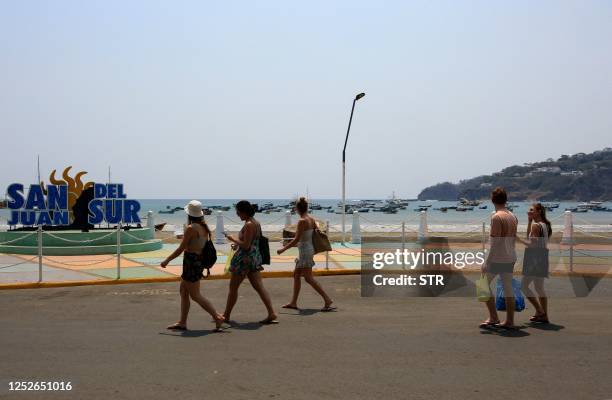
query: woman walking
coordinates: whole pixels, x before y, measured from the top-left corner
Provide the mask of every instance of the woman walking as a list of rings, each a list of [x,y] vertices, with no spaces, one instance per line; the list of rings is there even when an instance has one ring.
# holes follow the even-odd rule
[[[316,222],[308,213],[308,201],[302,196],[296,203],[296,208],[300,216],[297,226],[297,230],[294,238],[285,246],[276,252],[280,255],[288,249],[297,245],[299,253],[298,257],[295,261],[293,292],[292,300],[283,306],[283,308],[292,309],[298,309],[297,302],[301,287],[301,277],[303,276],[306,282],[311,285],[324,300],[324,307],[320,310],[325,312],[334,310],[337,308],[332,306],[333,301],[327,294],[313,276],[312,272],[312,268],[315,264],[314,259],[314,250],[312,238],[313,232],[316,228]]]
[[[255,211],[253,206],[247,200],[242,200],[235,205],[237,216],[245,222],[237,238],[230,235],[226,235],[227,239],[233,243],[232,247],[236,252],[231,260],[229,269],[231,274],[228,297],[226,307],[224,314],[225,321],[230,322],[231,313],[237,301],[238,295],[238,290],[245,277],[247,276],[252,286],[259,295],[267,310],[268,314],[266,318],[259,323],[268,324],[278,323],[276,314],[273,308],[269,294],[264,286],[260,271],[263,271],[262,262],[262,258],[259,247],[259,240],[262,235],[261,226],[254,218]]]
[[[166,267],[170,261],[181,255],[184,251],[183,260],[183,268],[180,286],[181,308],[180,318],[178,322],[167,327],[172,330],[187,330],[187,318],[190,307],[190,299],[193,300],[212,316],[215,321],[216,326],[215,331],[220,331],[224,320],[223,316],[219,315],[209,300],[202,296],[200,292],[200,281],[203,277],[203,272],[204,266],[200,258],[205,244],[207,240],[211,240],[211,232],[208,226],[204,220],[204,214],[202,210],[202,204],[196,200],[192,200],[184,209],[188,217],[188,224],[185,229],[183,239],[179,247],[160,264],[162,268]]]
[[[521,240],[526,246],[523,264],[523,269],[522,290],[527,298],[536,310],[535,315],[529,319],[533,322],[548,323],[548,305],[547,296],[544,287],[544,279],[549,277],[548,240],[552,233],[551,225],[546,216],[546,211],[541,203],[535,203],[529,209],[528,214],[527,241]],[[537,298],[530,288],[531,282],[533,282]]]

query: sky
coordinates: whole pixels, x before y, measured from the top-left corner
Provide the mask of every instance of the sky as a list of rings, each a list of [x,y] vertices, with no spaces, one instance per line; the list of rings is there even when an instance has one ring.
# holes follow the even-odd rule
[[[0,17],[0,126],[3,144],[0,188],[13,182],[32,183],[36,181],[36,158],[40,153],[42,178],[67,166],[88,172],[88,179],[103,182],[111,165],[112,181],[124,183],[129,198],[291,198],[307,191],[313,199],[341,197],[341,153],[354,94],[365,92],[366,96],[357,102],[347,149],[347,198],[359,198],[414,197],[428,185],[489,174],[508,166],[612,146],[612,1],[302,1],[60,1],[2,2]]]

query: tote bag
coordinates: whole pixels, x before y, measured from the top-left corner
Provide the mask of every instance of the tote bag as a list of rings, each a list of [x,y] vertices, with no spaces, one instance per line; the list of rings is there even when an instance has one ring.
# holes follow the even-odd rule
[[[515,300],[515,312],[522,312],[525,308],[525,301],[521,291],[521,284],[519,280],[512,278],[512,287]],[[506,311],[506,306],[503,285],[501,279],[497,279],[496,296],[496,309],[499,311]]]
[[[491,292],[488,280],[484,274],[475,282],[476,294],[478,301],[483,302],[487,302],[491,297]]]
[[[327,251],[331,251],[332,249],[328,236],[324,233],[320,231],[316,226],[313,231],[312,238],[314,253],[316,254]]]

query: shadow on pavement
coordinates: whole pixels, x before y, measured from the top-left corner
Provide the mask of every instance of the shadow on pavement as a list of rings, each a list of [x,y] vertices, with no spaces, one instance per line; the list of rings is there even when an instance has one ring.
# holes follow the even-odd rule
[[[207,336],[211,334],[214,334],[225,333],[225,331],[221,332],[215,332],[211,329],[212,330],[195,330],[179,331],[175,332],[177,333],[163,332],[158,333],[161,335],[177,337],[202,337]]]
[[[526,324],[527,327],[541,330],[546,331],[559,331],[566,328],[564,327],[566,326],[550,323],[546,324],[542,323],[538,323],[530,322]]]
[[[480,333],[487,335],[495,335],[503,337],[519,338],[522,337],[530,336],[529,332],[524,331],[525,326],[520,326],[515,329],[506,329],[498,327],[492,327],[484,329],[481,329]]]

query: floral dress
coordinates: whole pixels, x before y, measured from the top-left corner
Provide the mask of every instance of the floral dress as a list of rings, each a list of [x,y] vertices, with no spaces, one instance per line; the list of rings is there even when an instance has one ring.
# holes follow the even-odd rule
[[[229,270],[232,274],[245,275],[251,272],[263,271],[262,262],[262,257],[259,248],[259,238],[261,235],[261,228],[258,222],[255,222],[259,232],[256,238],[253,239],[251,246],[248,250],[243,249],[239,247],[231,260]],[[240,230],[239,239],[244,241],[244,233],[246,225]]]

